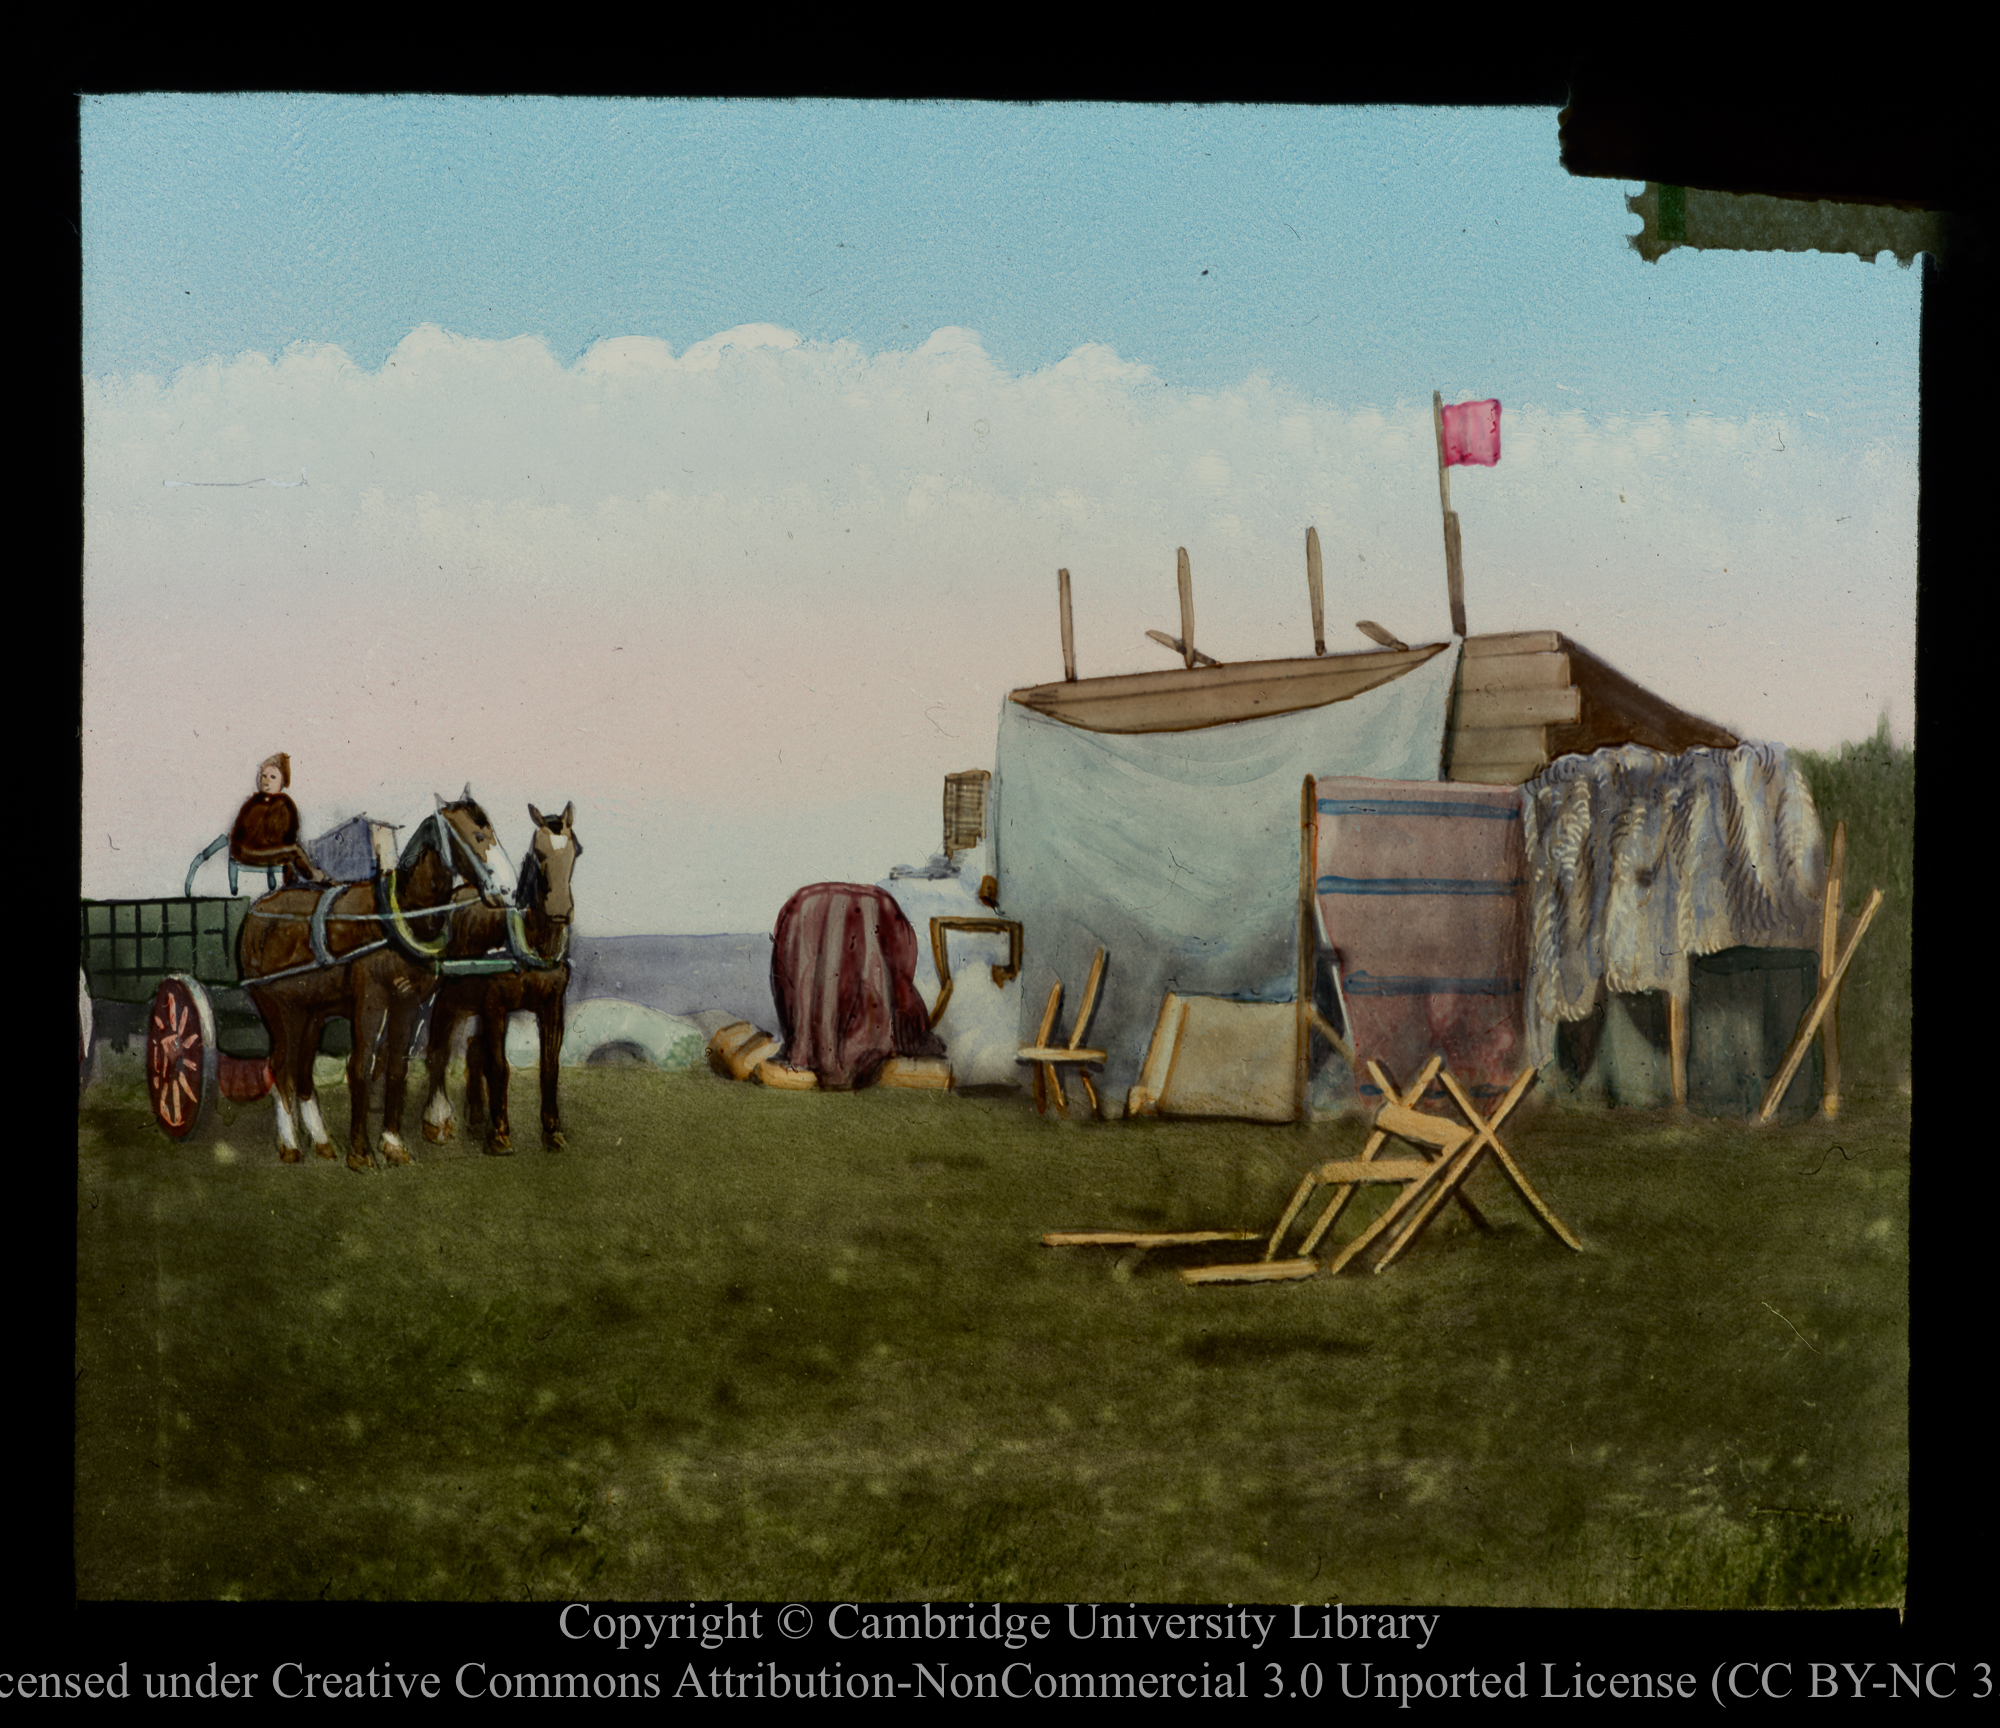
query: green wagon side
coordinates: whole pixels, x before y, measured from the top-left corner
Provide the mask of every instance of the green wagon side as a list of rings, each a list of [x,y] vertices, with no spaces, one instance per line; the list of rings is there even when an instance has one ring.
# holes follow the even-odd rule
[[[144,1012],[148,1090],[157,1120],[170,1137],[184,1139],[212,1116],[218,1094],[250,1101],[268,1090],[268,1033],[239,981],[236,940],[253,902],[248,896],[192,896],[80,901],[80,963],[91,1000],[135,1005]]]
[[[135,1003],[151,1002],[162,978],[174,972],[191,976],[212,990],[234,990],[239,984],[236,956],[236,939],[252,903],[248,897],[210,896],[137,900],[82,900],[81,905],[81,961],[93,999]]]

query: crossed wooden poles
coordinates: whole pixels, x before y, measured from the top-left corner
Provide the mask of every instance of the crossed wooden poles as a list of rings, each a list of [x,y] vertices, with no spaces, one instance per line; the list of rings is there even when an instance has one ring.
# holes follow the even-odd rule
[[[1328,1161],[1306,1172],[1256,1262],[1181,1268],[1180,1277],[1189,1284],[1285,1282],[1338,1272],[1378,1243],[1384,1244],[1371,1269],[1380,1274],[1411,1245],[1448,1201],[1456,1203],[1477,1228],[1490,1233],[1492,1227],[1461,1189],[1480,1159],[1491,1155],[1543,1228],[1572,1251],[1582,1246],[1537,1192],[1499,1139],[1499,1131],[1534,1080],[1534,1069],[1525,1067],[1487,1118],[1434,1054],[1407,1088],[1398,1090],[1374,1060],[1366,1065],[1385,1099],[1359,1159]],[[1169,1232],[1053,1231],[1042,1239],[1050,1246],[1117,1245],[1141,1249],[1256,1237],[1252,1231]],[[1376,1218],[1323,1264],[1313,1254],[1359,1186],[1392,1183],[1402,1190]],[[1318,1187],[1334,1190],[1292,1257],[1277,1258],[1284,1239]],[[1416,1107],[1433,1081],[1438,1079],[1466,1120],[1465,1125],[1420,1112]],[[1415,1158],[1377,1157],[1393,1137],[1427,1152]]]
[[[1387,1243],[1372,1264],[1376,1274],[1385,1270],[1420,1236],[1448,1200],[1455,1202],[1481,1231],[1492,1229],[1461,1188],[1480,1159],[1490,1153],[1543,1228],[1569,1248],[1580,1251],[1581,1244],[1534,1189],[1498,1137],[1500,1129],[1534,1080],[1534,1069],[1525,1067],[1487,1119],[1454,1077],[1443,1070],[1441,1058],[1434,1054],[1407,1088],[1399,1091],[1372,1059],[1366,1066],[1385,1098],[1359,1159],[1327,1161],[1306,1173],[1267,1242],[1261,1262],[1180,1269],[1187,1283],[1279,1282],[1337,1273],[1378,1243]],[[1360,1185],[1395,1184],[1403,1191],[1372,1221],[1323,1265],[1312,1255]],[[1335,1190],[1291,1259],[1276,1258],[1283,1240],[1317,1187]],[[1421,1113],[1415,1108],[1434,1078],[1440,1081],[1470,1126]],[[1378,1158],[1391,1137],[1431,1150],[1436,1157]]]

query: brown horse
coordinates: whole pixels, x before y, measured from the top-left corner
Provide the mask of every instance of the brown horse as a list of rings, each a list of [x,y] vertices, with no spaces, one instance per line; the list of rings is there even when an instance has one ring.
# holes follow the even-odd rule
[[[388,1163],[408,1163],[400,1132],[410,1046],[417,1012],[436,986],[435,963],[447,947],[451,891],[461,867],[492,904],[503,904],[508,883],[494,869],[505,865],[490,822],[468,788],[459,801],[436,800],[436,811],[420,825],[399,859],[379,854],[375,881],[326,889],[292,888],[266,895],[251,908],[238,937],[238,970],[270,1036],[280,1159],[300,1161],[294,1121],[304,1127],[319,1157],[335,1157],[317,1106],[312,1072],[324,1026],[331,1018],[349,1018],[353,1036],[347,1074],[351,1123],[350,1170],[373,1168],[368,1136],[368,1086],[379,1046],[386,1058],[381,1150]]]
[[[446,1082],[452,1040],[460,1021],[476,1015],[479,1027],[467,1045],[467,1120],[476,1125],[492,1109],[485,1150],[498,1156],[512,1153],[508,1105],[509,1069],[505,1047],[509,1016],[522,1010],[535,1013],[540,1037],[541,1123],[543,1147],[558,1151],[566,1144],[559,1117],[558,1081],[566,996],[572,969],[567,957],[574,906],[570,877],[582,850],[573,830],[573,805],[566,805],[559,818],[546,818],[530,803],[534,832],[522,868],[514,912],[498,913],[481,906],[459,911],[454,918],[450,954],[454,959],[505,951],[515,960],[517,970],[445,981],[434,996],[426,1053],[430,1090],[423,1120],[424,1136],[435,1143],[451,1139],[455,1131]]]

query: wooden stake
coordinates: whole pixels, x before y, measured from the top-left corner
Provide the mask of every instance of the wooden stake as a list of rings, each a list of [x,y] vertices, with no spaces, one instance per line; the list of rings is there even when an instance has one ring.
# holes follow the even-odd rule
[[[1324,656],[1326,652],[1324,620],[1323,569],[1321,549],[1316,527],[1308,527],[1306,542],[1307,573],[1311,608],[1315,656]]]
[[[1075,682],[1077,678],[1075,659],[1072,614],[1070,572],[1063,567],[1059,572],[1060,629],[1066,681]]]
[[[1294,1096],[1296,1121],[1306,1121],[1310,1074],[1311,1015],[1314,1005],[1316,943],[1315,893],[1316,781],[1310,773],[1303,778],[1300,811],[1300,854],[1298,894]]]
[[[1767,1123],[1775,1111],[1833,1000],[1861,939],[1883,901],[1883,893],[1879,888],[1872,891],[1831,973],[1827,976],[1787,1050],[1785,1057],[1753,1120],[1757,1124]]]
[[[1843,820],[1837,826],[1833,841],[1822,918],[1820,953],[1820,981],[1824,986],[1832,961],[1836,942],[1846,843],[1845,824]],[[1838,992],[1829,1005],[1822,1028],[1824,1066],[1822,1112],[1826,1119],[1837,1119],[1840,1102],[1840,1061],[1838,1037]]]
[[[1433,391],[1434,429],[1437,443],[1439,479],[1447,569],[1448,598],[1453,633],[1462,638],[1467,634],[1463,589],[1462,552],[1458,520],[1451,506],[1443,427],[1441,393]]]
[[[1177,654],[1184,653],[1183,640],[1162,631],[1149,629],[1145,633],[1148,638],[1167,647]],[[1221,662],[1201,651],[1196,650],[1192,658],[1197,666],[1219,666]]]
[[[1184,547],[1178,549],[1177,572],[1181,619],[1181,642],[1186,668],[1193,669],[1196,659],[1194,645],[1194,621],[1191,570],[1187,552]]]
[[[1448,602],[1453,633],[1461,638],[1467,635],[1460,522],[1454,511],[1446,515],[1444,527],[1447,561]]]
[[[1371,620],[1359,620],[1355,626],[1359,631],[1380,646],[1394,650],[1407,651],[1409,645],[1379,624]]]
[[[1669,990],[1668,1005],[1671,1087],[1675,1105],[1683,1107],[1687,1104],[1687,1007],[1682,997]]]
[[[1312,1025],[1328,1042],[1332,1044],[1343,1059],[1351,1063],[1353,1059],[1353,1051],[1346,1041],[1315,1005],[1309,1010],[1309,1018]]]
[[[1048,1093],[1052,1088],[1058,1116],[1066,1116],[1060,1074],[1048,1063],[1038,1063],[1033,1070],[1032,1094],[1038,1114],[1045,1112]],[[1061,990],[1059,978],[1052,986],[1035,1042],[1036,1048],[1046,1047],[1055,1023]]]

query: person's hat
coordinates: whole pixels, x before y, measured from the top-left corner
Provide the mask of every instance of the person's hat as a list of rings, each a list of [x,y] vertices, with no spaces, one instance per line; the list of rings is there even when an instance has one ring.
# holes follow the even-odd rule
[[[271,767],[277,768],[281,777],[281,784],[288,789],[290,780],[289,754],[280,751],[268,757],[259,764],[259,776],[264,768]]]

